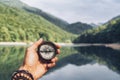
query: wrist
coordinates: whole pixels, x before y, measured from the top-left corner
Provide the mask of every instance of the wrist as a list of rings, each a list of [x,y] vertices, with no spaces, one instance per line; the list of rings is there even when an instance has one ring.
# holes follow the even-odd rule
[[[12,75],[12,76],[11,80],[34,80],[33,76],[31,75],[32,74],[25,70],[19,70],[15,71]]]
[[[35,75],[31,68],[27,66],[22,66],[18,69],[20,70],[24,70],[27,71],[33,76],[34,80],[38,80],[38,79]]]

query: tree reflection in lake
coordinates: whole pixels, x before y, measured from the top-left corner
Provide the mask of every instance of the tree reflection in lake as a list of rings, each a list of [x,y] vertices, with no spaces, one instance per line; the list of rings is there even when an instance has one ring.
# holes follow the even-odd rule
[[[67,70],[67,68],[70,68],[71,67],[71,70],[74,70],[75,67],[71,67],[69,64],[76,65],[76,66],[79,66],[79,69],[81,66],[85,66],[88,67],[88,69],[92,69],[90,67],[88,67],[89,64],[93,64],[93,66],[92,67],[94,68],[92,73],[89,73],[89,70],[88,70],[88,73],[87,73],[87,71],[85,70],[85,68],[82,69],[86,71],[86,75],[88,74],[90,76],[91,74],[96,75],[96,74],[99,74],[99,76],[94,76],[85,80],[93,80],[93,79],[96,79],[96,77],[98,77],[97,80],[99,79],[99,80],[102,79],[102,80],[105,80],[108,79],[108,80],[113,80],[113,79],[120,79],[120,65],[119,62],[120,62],[120,51],[119,50],[115,50],[111,48],[109,48],[104,46],[99,46],[99,47],[96,47],[96,46],[88,46],[88,47],[76,47],[75,49],[79,51],[79,53],[76,53],[63,58],[60,61],[58,61],[57,66],[55,68],[51,69],[51,71],[49,72],[48,76],[47,76],[48,78],[45,77],[43,77],[43,80],[45,79],[48,80],[49,77],[51,77],[52,79],[55,80],[56,78],[53,78],[51,77],[50,73],[52,74],[51,72],[53,72],[54,74],[57,74],[52,77],[57,76],[59,78],[59,76],[60,74],[57,76],[58,73],[60,72],[63,72],[63,73],[61,73],[61,75],[64,74],[63,76],[61,76],[61,78],[63,80],[67,79],[67,78],[62,78],[62,77],[65,77],[66,76],[66,74],[64,74],[64,73],[66,73],[65,71],[68,71],[69,74],[70,70],[69,71]],[[81,76],[79,75],[79,78],[77,78],[76,80],[82,80],[83,76]],[[73,74],[71,73],[72,75],[69,75],[70,78],[69,78],[69,80],[72,80],[72,76]],[[59,70],[59,69],[64,67],[64,72],[63,69],[62,70]],[[59,72],[54,72],[55,70],[59,70]],[[105,76],[105,75],[112,76],[112,77],[107,77],[107,76]],[[98,71],[98,72],[95,72],[94,69],[96,69],[96,71]],[[97,69],[95,64],[97,64]],[[82,75],[81,72],[78,73]],[[79,71],[79,70],[76,70],[76,71]],[[117,73],[114,73],[114,72],[117,72]],[[68,67],[68,65],[70,66]],[[78,67],[76,67],[77,69]],[[105,75],[103,75],[104,73]],[[101,68],[101,67],[103,67]],[[66,70],[65,69],[66,68]],[[100,70],[102,70],[100,71]],[[111,70],[113,70],[111,71]],[[100,73],[102,73],[100,74]],[[84,76],[85,77],[85,75]],[[62,53],[63,54],[63,53]],[[64,53],[65,54],[65,53]],[[101,66],[102,65],[102,66]],[[67,67],[67,68],[66,68]],[[99,68],[98,68],[99,67]],[[107,68],[108,67],[108,68]],[[108,69],[109,68],[109,69]],[[89,74],[88,73],[89,73]],[[106,74],[105,73],[106,73]],[[50,76],[49,75],[50,75]],[[75,76],[74,76],[75,77]],[[87,76],[86,76],[87,77]],[[102,77],[102,78],[101,78]]]
[[[13,72],[13,71],[17,70],[22,63],[23,62],[23,58],[25,50],[25,47],[19,47],[15,46],[17,47],[0,47],[0,80],[10,80],[11,76]]]
[[[104,80],[116,80],[120,79],[120,63],[119,65],[120,59],[120,51],[118,50],[113,50],[112,48],[108,48],[103,46],[99,47],[92,46],[90,47],[74,47],[76,48],[70,47],[64,47],[61,49],[61,53],[59,56],[59,60],[57,63],[56,67],[52,68],[42,79],[39,80],[48,80],[52,79],[53,80],[60,79],[60,77],[63,80],[68,80],[68,78],[62,78],[63,77],[67,77],[69,76],[69,80]],[[25,51],[26,47],[0,47],[0,80],[9,80],[13,71],[14,71],[22,64],[23,58]],[[55,79],[53,79],[51,74],[55,74],[52,76],[57,78]],[[107,76],[110,78],[105,78],[107,77],[102,74],[109,75]],[[97,76],[92,76],[92,78],[90,77],[91,75],[95,75]],[[100,79],[96,79],[96,77],[98,78]],[[70,75],[71,73],[73,76]],[[110,77],[108,76],[112,76],[113,77]],[[72,73],[69,72],[72,71]],[[100,78],[101,77],[103,78]]]
[[[103,46],[95,47],[97,46],[93,46],[89,47],[82,47],[76,48],[80,53],[88,58],[88,59],[95,60],[97,63],[108,66],[109,68],[116,72],[120,73],[120,63],[119,65],[120,59],[120,51],[119,50],[115,50],[111,48]]]

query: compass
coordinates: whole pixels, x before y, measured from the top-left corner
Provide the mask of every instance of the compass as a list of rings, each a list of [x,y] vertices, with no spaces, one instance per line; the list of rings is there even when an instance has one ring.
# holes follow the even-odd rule
[[[43,59],[45,61],[49,61],[55,57],[57,53],[57,49],[54,43],[50,42],[43,42],[42,44],[38,46],[38,51],[39,57]]]

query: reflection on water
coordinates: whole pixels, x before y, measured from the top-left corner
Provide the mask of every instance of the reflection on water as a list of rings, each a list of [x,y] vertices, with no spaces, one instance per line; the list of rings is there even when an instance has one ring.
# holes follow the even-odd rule
[[[100,65],[96,63],[94,64],[88,64],[81,66],[77,66],[69,64],[62,68],[57,70],[54,72],[50,74],[45,76],[41,79],[39,80],[60,80],[58,79],[65,80],[119,80],[120,78],[120,76],[114,72],[113,72],[106,67],[107,66]]]
[[[83,53],[81,54],[88,58],[94,60],[98,63],[104,65],[105,65],[111,69],[112,70],[116,72],[120,73],[120,63],[119,65],[120,59],[120,51],[112,49],[108,47],[107,48],[103,46],[99,47],[98,47],[92,46],[94,47],[85,47],[77,48],[77,50],[81,53]]]
[[[76,50],[78,50],[78,53],[72,54],[68,56],[63,58],[58,62],[56,67],[52,69],[50,69],[52,70],[41,79],[39,80],[47,80],[51,79],[54,80],[58,79],[67,80],[119,80],[120,78],[120,63],[119,65],[120,59],[120,51],[116,50],[111,49],[113,48],[109,48],[102,46],[98,47],[92,46],[88,46],[90,47],[76,47]]]
[[[59,79],[64,80],[119,80],[120,78],[120,63],[119,65],[120,59],[120,51],[118,50],[114,50],[110,48],[107,48],[103,46],[99,47],[91,46],[92,47],[88,46],[90,47],[78,47],[74,48],[70,47],[63,47],[61,50],[61,54],[59,55],[59,59],[60,59],[57,63],[56,67],[53,68],[44,76],[39,80],[55,80]],[[0,80],[9,80],[12,73],[14,71],[20,66],[23,60],[24,53],[25,51],[25,47],[0,47]]]
[[[11,75],[13,72],[13,71],[17,70],[20,65],[22,64],[23,60],[24,53],[25,51],[25,47],[0,47],[0,80],[10,80]]]

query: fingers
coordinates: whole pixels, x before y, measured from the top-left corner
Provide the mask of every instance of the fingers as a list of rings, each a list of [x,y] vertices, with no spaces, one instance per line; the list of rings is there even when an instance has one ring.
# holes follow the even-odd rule
[[[61,46],[57,44],[55,44],[57,48],[57,54],[60,54],[60,50]]]
[[[43,44],[43,39],[41,38],[31,46],[32,49],[36,49],[42,42]]]
[[[60,54],[60,49],[57,49],[57,54]]]
[[[60,45],[56,44],[55,44],[58,49],[62,48],[61,47]]]
[[[52,59],[51,62],[53,63],[58,61],[58,58],[56,57]]]
[[[48,69],[53,67],[57,64],[55,63],[49,63],[51,64],[47,64]]]
[[[47,69],[51,68],[55,66],[57,61],[58,61],[58,58],[56,57],[52,59],[51,62],[52,63],[47,64]]]

